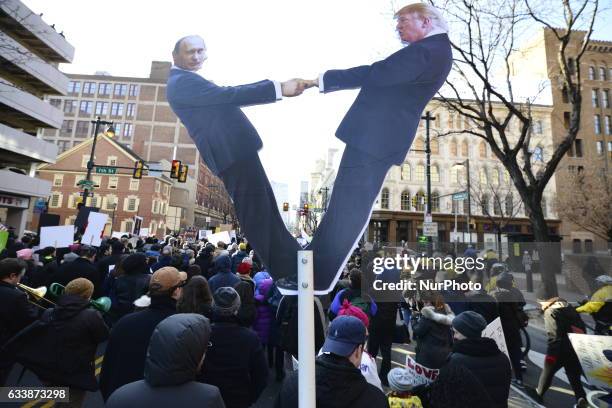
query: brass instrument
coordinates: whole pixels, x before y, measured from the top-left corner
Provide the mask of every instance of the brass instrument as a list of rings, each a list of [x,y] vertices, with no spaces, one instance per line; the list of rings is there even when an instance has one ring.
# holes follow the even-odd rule
[[[103,313],[107,313],[110,309],[112,303],[110,297],[101,297],[98,299],[94,299],[90,300],[90,306]],[[49,291],[54,297],[58,297],[62,295],[64,291],[65,287],[58,283],[52,283],[50,286]]]
[[[38,288],[32,288],[18,282],[17,287],[23,291],[28,295],[28,301],[39,308],[46,309],[46,307],[37,302],[44,301],[48,303],[52,306],[57,306],[54,302],[44,297],[47,291],[46,287],[42,286]],[[35,299],[33,300],[29,298]]]

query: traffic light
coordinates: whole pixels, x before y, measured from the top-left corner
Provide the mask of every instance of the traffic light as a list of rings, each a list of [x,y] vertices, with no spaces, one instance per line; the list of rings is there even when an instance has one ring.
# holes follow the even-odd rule
[[[133,174],[132,178],[137,179],[141,179],[143,174],[144,164],[144,162],[140,160],[139,160],[135,162],[134,171],[133,169]]]
[[[180,178],[179,177],[181,166],[181,161],[179,160],[173,160],[172,162],[171,169],[170,178],[176,179]]]
[[[304,203],[303,208],[303,210],[304,214],[308,214],[309,210],[309,205],[308,203]]]
[[[181,165],[179,170],[178,181],[180,183],[184,183],[187,181],[188,169],[188,165]]]
[[[285,212],[289,211],[289,204],[288,202],[284,202],[283,205],[283,211]]]

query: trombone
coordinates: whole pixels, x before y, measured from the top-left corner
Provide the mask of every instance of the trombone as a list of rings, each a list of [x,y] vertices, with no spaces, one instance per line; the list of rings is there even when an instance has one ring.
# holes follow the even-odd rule
[[[28,301],[32,304],[38,307],[46,310],[48,308],[37,302],[44,301],[48,303],[52,306],[56,306],[56,303],[44,297],[47,291],[47,287],[43,286],[36,288],[32,288],[18,282],[17,287],[23,291],[28,295]],[[34,300],[29,299],[33,298]]]
[[[107,313],[111,307],[111,299],[108,297],[101,297],[98,299],[91,299],[89,303],[90,306],[103,313]],[[65,287],[58,283],[52,283],[49,289],[49,293],[55,297],[58,297],[62,295],[65,289]]]

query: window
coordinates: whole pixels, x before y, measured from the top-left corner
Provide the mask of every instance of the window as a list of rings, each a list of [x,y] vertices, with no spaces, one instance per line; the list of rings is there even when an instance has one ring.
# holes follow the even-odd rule
[[[78,137],[84,137],[88,135],[89,129],[89,122],[87,121],[77,121],[76,123],[76,127],[75,136]]]
[[[481,168],[479,171],[479,178],[480,184],[484,186],[485,185],[487,184],[487,173],[485,168]]]
[[[102,176],[92,176],[91,178],[94,184],[95,189],[96,188],[100,188],[100,187],[102,183]]]
[[[113,126],[115,130],[115,135],[117,135],[117,136],[121,134],[122,126],[123,125],[119,122],[115,123],[113,123]]]
[[[431,207],[431,211],[434,212],[440,212],[440,202],[439,193],[437,192],[432,192],[431,197],[431,202],[432,200]]]
[[[114,87],[114,96],[125,96],[127,91],[127,85],[125,84],[115,84]]]
[[[401,194],[401,210],[404,211],[409,211],[410,209],[410,195],[408,191],[403,191]]]
[[[75,100],[65,100],[64,103],[64,110],[63,108],[64,113],[75,113],[75,112],[77,108],[77,101]]]
[[[479,156],[482,158],[486,158],[487,156],[486,146],[484,142],[480,142],[479,147]]]
[[[506,197],[505,198],[505,208],[506,216],[510,216],[512,215],[514,210],[513,197],[512,193],[508,193]]]
[[[84,82],[83,87],[83,94],[94,94],[96,90],[96,83],[94,82]]]
[[[580,139],[575,139],[575,151],[576,157],[582,157],[583,155],[582,144],[582,140]]]
[[[53,106],[57,108],[59,108],[61,105],[61,99],[57,99],[51,98],[53,99],[49,99],[49,103]]]
[[[134,117],[135,113],[135,104],[133,103],[128,103],[126,109],[126,117]]]
[[[58,149],[58,150],[60,154],[64,152],[70,148],[70,141],[60,140],[57,141]]]
[[[134,196],[130,196],[124,199],[124,211],[134,212],[137,211],[138,206],[139,202],[138,198]]]
[[[594,130],[595,134],[601,134],[601,119],[600,115],[594,115]]]
[[[422,164],[418,164],[416,167],[416,181],[424,181],[425,179],[425,166]]]
[[[62,206],[62,199],[63,197],[61,193],[54,192],[53,194],[52,192],[49,202],[49,207],[52,208],[58,208]]]
[[[68,93],[73,93],[77,94],[80,92],[81,86],[81,82],[75,81],[70,81],[68,87]]]
[[[104,200],[104,204],[103,205],[106,210],[114,210],[118,200],[116,196],[114,195],[107,195]]]
[[[73,120],[64,120],[62,124],[62,126],[60,130],[60,134],[62,134],[71,135],[73,130],[74,122]]]
[[[439,144],[437,140],[434,139],[430,141],[430,144],[431,154],[435,154],[435,155],[439,154]]]
[[[131,84],[129,87],[129,96],[138,96],[139,92],[139,85],[137,85]]]
[[[499,170],[496,168],[494,168],[491,173],[491,184],[494,186],[498,186],[500,181]]]
[[[107,159],[107,165],[110,166],[117,166],[117,156],[108,156]]]
[[[130,181],[129,190],[133,191],[137,191],[139,188],[139,180],[135,179],[131,179]]]
[[[599,99],[598,97],[599,89],[594,89],[593,88],[591,97],[592,99],[592,105],[594,108],[598,108],[599,106]]]
[[[155,192],[158,193],[160,192],[161,185],[158,179],[157,181],[156,179],[155,184]]]
[[[401,165],[400,172],[400,176],[401,180],[410,180],[411,176],[411,169],[409,164],[407,163],[405,163]]]
[[[594,67],[592,66],[590,66],[588,70],[588,79],[591,80],[595,80],[596,78],[596,71]]]
[[[418,136],[414,142],[414,150],[418,153],[422,153],[425,149],[424,141],[423,138],[419,137]]]
[[[165,185],[164,188],[164,195],[166,195],[166,197],[169,193],[169,185]]]
[[[481,201],[481,210],[483,215],[488,215],[489,213],[489,198],[487,194],[483,194],[480,201]]]
[[[108,109],[109,103],[107,102],[97,102],[96,105],[95,110],[95,114],[98,115],[107,115],[108,113]]]
[[[122,103],[117,103],[113,102],[111,105],[111,115],[114,116],[120,116],[123,114],[124,104]]]
[[[602,100],[603,108],[610,108],[609,91],[608,89],[604,89],[602,92]]]
[[[467,141],[463,141],[461,145],[461,154],[463,157],[467,157],[468,155],[469,154]]]
[[[454,140],[453,139],[450,143],[450,148],[449,146],[450,154],[450,155],[456,157],[457,155],[457,142]]]
[[[448,120],[448,124],[447,124],[449,129],[450,129],[454,128],[455,116],[455,114],[453,113],[449,113]]]
[[[54,175],[53,186],[56,187],[61,187],[63,184],[63,174],[56,174]]]
[[[82,101],[80,102],[80,106],[79,113],[82,114],[89,115],[92,113],[93,107],[93,102],[91,101]]]
[[[504,180],[505,184],[510,184],[510,177],[509,173],[507,169],[504,169]]]
[[[596,150],[598,155],[602,155],[604,150],[604,142],[602,141],[597,141],[596,144]]]
[[[109,83],[100,83],[98,89],[98,95],[101,96],[107,96],[111,94],[111,84]]]
[[[116,189],[118,188],[118,184],[119,178],[117,177],[109,177],[108,184],[108,189]]]
[[[67,207],[72,209],[76,208],[78,202],[81,202],[82,198],[80,197],[79,193],[72,193],[68,198],[68,202]]]
[[[422,190],[418,192],[416,196],[417,198],[417,203],[416,210],[419,211],[424,211],[425,209],[425,195],[423,191]]]
[[[457,166],[453,166],[452,168],[451,166],[450,173],[451,183],[454,184],[458,184],[458,170]]]
[[[440,177],[439,170],[437,165],[433,165],[430,167],[431,175],[431,181],[435,183],[439,183],[440,181]]]
[[[129,137],[133,136],[133,124],[129,123],[125,123],[123,132],[123,136],[125,137]]]
[[[606,68],[604,67],[599,67],[599,78],[601,81],[605,81],[607,79],[606,76]]]
[[[533,152],[533,160],[537,162],[543,162],[543,151],[542,147],[538,146],[536,146]]]
[[[159,202],[157,200],[153,200],[152,203],[152,212],[153,214],[157,214],[159,211]]]
[[[542,120],[536,120],[532,121],[532,129],[535,134],[542,134],[543,132],[543,124]]]
[[[87,164],[89,160],[89,155],[82,155],[82,158],[81,167],[86,168],[87,168]],[[76,178],[76,181],[80,180],[80,179],[78,175],[74,178]]]
[[[569,129],[570,123],[570,113],[568,112],[564,112],[563,119],[564,127],[565,129]]]
[[[98,195],[94,195],[89,197],[89,202],[91,207],[100,208],[101,201],[99,196]]]
[[[568,103],[569,101],[569,96],[567,86],[566,88],[565,84],[562,90],[562,99],[563,103]]]
[[[389,209],[389,190],[386,188],[385,187],[382,191],[381,196],[381,209]]]
[[[494,195],[493,204],[493,211],[494,215],[499,216],[503,215],[502,214],[502,212],[501,203],[499,197],[495,196]]]

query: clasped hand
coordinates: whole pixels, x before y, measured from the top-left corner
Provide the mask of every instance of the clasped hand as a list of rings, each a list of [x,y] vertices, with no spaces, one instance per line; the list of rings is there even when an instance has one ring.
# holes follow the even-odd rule
[[[302,94],[304,90],[318,85],[318,79],[310,80],[306,80],[299,78],[295,78],[290,80],[283,82],[281,84],[282,95],[288,97],[293,97]]]

